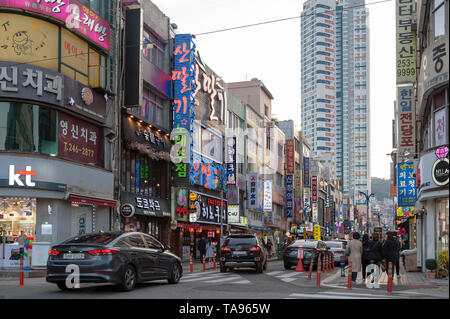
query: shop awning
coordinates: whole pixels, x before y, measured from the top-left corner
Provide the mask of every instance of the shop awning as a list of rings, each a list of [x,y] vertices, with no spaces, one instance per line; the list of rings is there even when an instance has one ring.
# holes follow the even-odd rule
[[[89,205],[104,206],[112,207],[116,207],[116,201],[114,200],[109,200],[97,198],[86,197],[82,196],[71,195],[70,194],[69,199],[72,203]]]

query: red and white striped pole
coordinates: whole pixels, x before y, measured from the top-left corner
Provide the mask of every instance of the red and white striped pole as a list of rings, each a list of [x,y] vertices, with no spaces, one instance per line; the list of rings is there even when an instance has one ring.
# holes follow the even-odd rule
[[[308,280],[311,280],[312,272],[314,261],[314,260],[315,259],[311,258],[310,266],[309,267]]]
[[[348,287],[347,287],[350,291],[352,288],[352,261],[347,262],[349,263],[348,268]]]
[[[190,273],[193,273],[193,265],[192,254],[191,252],[190,259]]]
[[[216,253],[214,253],[213,262],[213,270],[216,270]]]
[[[21,248],[20,255],[20,282],[19,286],[24,286],[24,275],[23,258],[23,252]]]
[[[388,265],[388,283],[387,288],[388,294],[392,294],[392,287],[393,275],[392,262],[389,262]]]
[[[203,255],[203,272],[206,272],[206,268],[205,255]]]
[[[316,275],[317,275],[316,284],[317,287],[320,287],[320,283],[321,269],[322,265],[321,261],[321,257],[319,254],[318,261],[318,265]]]

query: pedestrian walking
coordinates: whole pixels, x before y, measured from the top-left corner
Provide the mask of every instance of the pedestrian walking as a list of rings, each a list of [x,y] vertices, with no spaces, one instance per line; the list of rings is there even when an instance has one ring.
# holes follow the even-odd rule
[[[202,236],[198,242],[198,249],[200,253],[200,259],[203,264],[204,259],[203,259],[206,254],[206,239],[205,241],[204,236]]]
[[[408,242],[407,239],[404,239],[402,242],[402,246],[401,251],[403,252],[404,250],[408,250],[409,248]],[[402,258],[402,262],[405,270],[406,270],[406,261],[405,263],[406,255],[403,253],[401,253]]]
[[[362,271],[363,279],[366,279],[366,266],[370,264],[370,260],[369,255],[370,257],[371,245],[370,247],[371,242],[370,242],[368,234],[364,234],[362,240],[362,246],[363,250],[362,255]]]
[[[379,240],[379,236],[376,232],[375,234],[373,234],[371,242],[370,240],[370,245],[369,260],[370,264],[375,264],[380,267],[380,263],[382,260],[382,244]]]
[[[388,232],[387,234],[387,238],[383,245],[382,252],[385,263],[387,266],[391,261],[394,268],[395,266],[395,270],[397,275],[397,279],[400,279],[399,268],[399,245],[397,240],[396,240],[393,232]]]
[[[360,235],[358,232],[354,232],[356,233],[353,233],[353,238],[349,243],[349,248],[350,252],[348,260],[352,262],[352,281],[354,282],[356,281],[358,272],[360,272],[362,267],[362,252],[363,254],[362,244],[360,240]]]
[[[271,259],[272,255],[272,245],[273,245],[271,240],[269,237],[267,240],[267,245],[266,243],[268,254],[269,259]]]
[[[205,259],[206,257],[207,262],[212,262],[214,256],[215,250],[214,244],[212,242],[209,238],[206,244],[206,254]]]

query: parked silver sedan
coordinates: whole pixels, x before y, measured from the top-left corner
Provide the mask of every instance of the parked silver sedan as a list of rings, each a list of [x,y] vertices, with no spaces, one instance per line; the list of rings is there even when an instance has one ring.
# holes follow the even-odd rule
[[[347,258],[345,255],[346,247],[345,242],[341,241],[326,241],[325,243],[333,253],[334,255],[334,259],[335,265],[340,264],[341,258],[342,257],[344,257],[345,262],[347,263]]]

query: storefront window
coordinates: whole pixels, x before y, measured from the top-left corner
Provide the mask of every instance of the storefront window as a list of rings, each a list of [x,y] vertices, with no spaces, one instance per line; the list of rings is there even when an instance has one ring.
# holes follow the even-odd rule
[[[449,249],[449,198],[444,199],[436,201],[436,223],[437,237],[436,235],[437,241],[437,251],[438,255],[443,251]]]
[[[11,151],[34,152],[58,155],[58,120],[57,111],[47,107],[30,104],[14,102],[0,102],[0,151]]]
[[[6,243],[15,243],[23,230],[25,236],[31,237],[35,237],[36,211],[36,200],[28,198],[16,198],[0,197],[0,228],[2,228],[5,236],[6,236]]]

